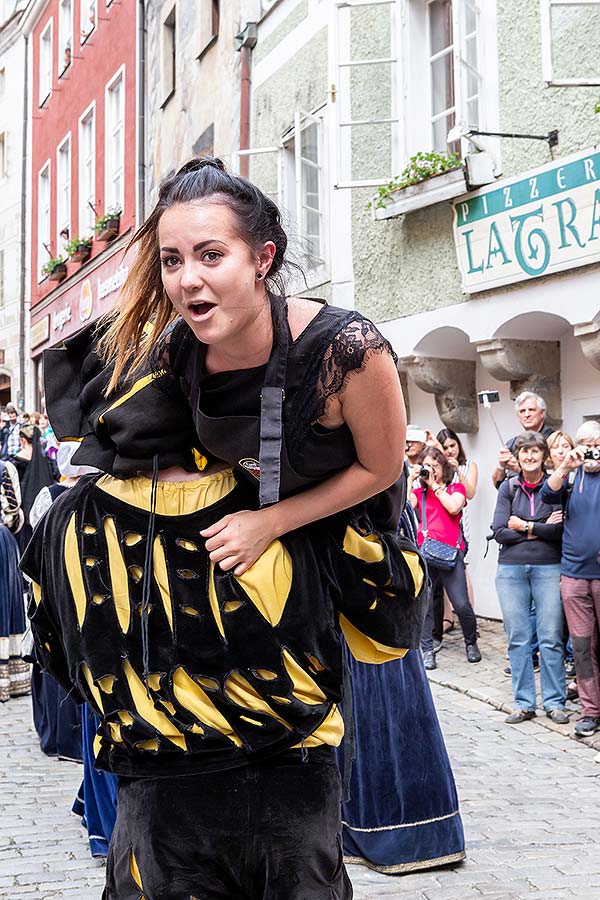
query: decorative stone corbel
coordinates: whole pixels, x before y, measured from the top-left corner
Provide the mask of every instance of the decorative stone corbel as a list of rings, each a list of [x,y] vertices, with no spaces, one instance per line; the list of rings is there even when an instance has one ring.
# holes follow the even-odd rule
[[[600,370],[600,322],[596,321],[580,325],[574,326],[574,335],[579,341],[582,350],[586,358],[592,366]]]
[[[398,364],[400,369],[406,371],[415,384],[423,391],[434,394],[437,411],[445,426],[459,433],[475,433],[478,429],[478,421],[475,370],[475,363],[471,361],[430,357],[409,356],[400,359]]]
[[[551,426],[558,426],[562,423],[561,410],[560,348],[559,341],[535,341],[500,338],[479,344],[477,351],[484,367],[496,380],[509,382],[511,399],[515,399],[521,391],[529,390],[542,396],[546,402],[547,408],[546,423]]]

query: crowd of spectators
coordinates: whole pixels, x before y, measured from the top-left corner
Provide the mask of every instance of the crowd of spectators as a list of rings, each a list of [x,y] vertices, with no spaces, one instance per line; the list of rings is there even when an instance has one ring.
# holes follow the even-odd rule
[[[546,404],[541,396],[525,390],[516,398],[515,408],[520,430],[499,449],[497,465],[491,474],[497,495],[489,538],[499,545],[496,585],[507,639],[509,666],[503,671],[512,678],[514,709],[505,721],[515,725],[536,716],[536,671],[540,673],[541,703],[546,715],[560,726],[570,722],[566,701],[579,695],[582,715],[575,725],[577,735],[589,735],[600,729],[600,451],[600,422],[584,421],[573,438],[564,431],[552,429],[546,422]],[[471,530],[468,519],[468,505],[477,492],[478,472],[476,463],[467,458],[458,435],[446,428],[435,435],[428,429],[408,425],[406,453],[409,475],[409,498],[418,520],[418,541],[427,560],[432,585],[431,598],[421,645],[426,669],[435,669],[444,633],[452,629],[454,612],[462,630],[468,662],[476,663],[481,660],[468,564]]]

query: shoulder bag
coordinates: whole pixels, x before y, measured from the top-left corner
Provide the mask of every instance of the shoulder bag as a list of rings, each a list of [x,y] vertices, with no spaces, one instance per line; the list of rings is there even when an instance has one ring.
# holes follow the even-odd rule
[[[446,570],[450,570],[454,568],[456,564],[462,536],[462,524],[459,525],[459,534],[457,544],[453,545],[428,537],[426,507],[426,489],[424,489],[422,494],[421,515],[421,529],[424,539],[420,549],[427,563],[439,569]]]

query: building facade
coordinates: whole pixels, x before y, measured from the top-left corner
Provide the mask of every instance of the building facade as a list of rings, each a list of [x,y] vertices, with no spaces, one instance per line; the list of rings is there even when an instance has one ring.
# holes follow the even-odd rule
[[[128,271],[124,250],[136,224],[143,199],[143,179],[138,178],[138,116],[139,112],[138,49],[141,33],[138,4],[129,0],[40,0],[27,11],[25,27],[30,45],[29,91],[30,129],[29,158],[29,248],[30,334],[33,369],[31,400],[39,408],[43,399],[42,353],[110,308]]]
[[[27,321],[25,268],[25,224],[24,181],[27,172],[24,166],[24,139],[25,99],[27,88],[27,46],[21,27],[27,2],[5,1],[0,7],[0,407],[11,401],[22,409],[24,405],[27,368]]]
[[[252,30],[261,10],[260,0],[194,0],[147,0],[145,16],[146,29],[145,104],[146,143],[145,158],[147,209],[155,201],[160,181],[191,157],[218,155],[230,166],[233,153],[240,149],[240,140],[247,147],[248,95],[248,42],[252,43]]]
[[[600,418],[600,257],[594,249],[600,234],[600,164],[595,147],[600,131],[600,118],[594,111],[600,89],[600,66],[594,49],[600,39],[600,3],[469,0],[278,0],[262,14],[252,55],[251,176],[280,200],[307,276],[308,289],[343,306],[355,306],[374,319],[398,351],[411,420],[435,431],[444,426],[455,428],[480,470],[480,486],[470,512],[470,568],[480,615],[500,616],[494,585],[496,551],[483,556],[496,496],[490,477],[500,444],[495,425],[506,440],[518,431],[512,400],[523,388],[539,391],[548,403],[550,424],[561,423],[572,435],[586,418]],[[462,166],[390,194],[377,206],[377,188],[400,175],[415,154],[450,151],[488,174],[469,168],[470,183],[483,186],[470,191]],[[492,413],[477,402],[478,391],[497,390],[501,396]],[[476,132],[530,137],[487,136]]]

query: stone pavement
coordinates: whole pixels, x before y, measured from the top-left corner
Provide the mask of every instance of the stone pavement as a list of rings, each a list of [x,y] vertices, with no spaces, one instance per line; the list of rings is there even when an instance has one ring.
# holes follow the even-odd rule
[[[455,770],[467,838],[468,861],[457,867],[390,878],[357,866],[350,867],[356,899],[399,898],[403,900],[471,900],[600,900],[600,766],[594,763],[594,750],[543,727],[541,718],[518,726],[505,726],[500,711],[463,693],[433,684],[434,696]],[[85,836],[70,807],[81,777],[80,765],[47,759],[40,752],[32,729],[29,697],[0,704],[0,900],[100,900],[104,869],[89,857]],[[456,654],[448,642],[445,650],[448,669]]]
[[[478,618],[478,627],[480,635],[478,642],[483,658],[480,664],[469,664],[465,657],[463,640],[458,621],[450,633],[445,636],[441,651],[437,655],[438,668],[428,673],[430,682],[451,688],[508,713],[514,708],[510,677],[503,676],[503,669],[508,665],[505,633],[501,622]],[[580,707],[578,701],[567,703],[567,709],[572,713],[570,724],[561,726],[556,725],[545,716],[544,710],[540,708],[539,673],[536,677],[538,697],[538,723],[543,727],[600,751],[600,732],[593,736],[582,739],[574,735],[573,726],[580,717]]]

